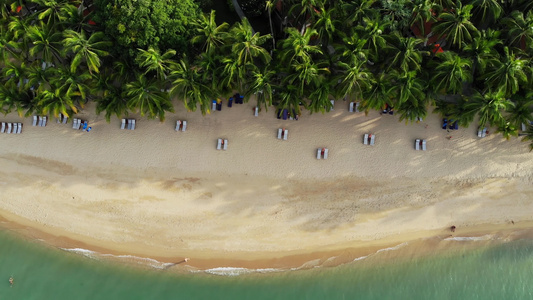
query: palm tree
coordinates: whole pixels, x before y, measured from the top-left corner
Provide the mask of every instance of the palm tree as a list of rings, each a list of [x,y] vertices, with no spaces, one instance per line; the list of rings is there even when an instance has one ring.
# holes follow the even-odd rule
[[[531,73],[531,68],[527,65],[529,61],[509,51],[508,47],[504,47],[504,55],[496,59],[491,59],[486,74],[481,78],[486,81],[488,85],[495,89],[503,91],[505,95],[509,96],[517,92],[521,85],[527,84],[528,77]]]
[[[442,92],[445,94],[456,94],[460,93],[465,82],[471,83],[473,78],[472,73],[472,61],[461,57],[454,52],[446,51],[447,52],[436,54],[440,61],[436,63],[432,73],[433,73],[432,77],[430,81],[431,85],[436,92]]]
[[[531,121],[533,121],[533,113],[532,109],[533,105],[533,92],[529,92],[525,97],[521,95],[516,94],[510,99],[513,101],[514,105],[509,108],[507,112],[509,113],[508,117],[508,121],[512,124],[518,128],[523,124],[530,124]]]
[[[195,111],[199,104],[203,115],[210,112],[211,101],[216,95],[211,87],[207,82],[203,80],[202,76],[195,68],[190,66],[187,60],[183,59],[175,66],[175,70],[172,71],[170,77],[173,80],[170,92],[171,96],[176,96],[183,101],[186,108],[191,111]]]
[[[355,56],[346,63],[339,61],[337,64],[339,74],[336,78],[339,83],[338,90],[340,91],[338,96],[342,98],[349,97],[353,99],[361,98],[364,93],[371,88],[373,80],[373,74],[365,68],[365,61],[360,60]]]
[[[311,113],[316,112],[320,112],[325,113],[326,111],[330,111],[333,105],[330,100],[330,96],[334,93],[333,87],[336,82],[332,81],[330,78],[322,76],[319,79],[317,87],[311,92],[309,96],[310,102],[307,107]]]
[[[109,46],[111,46],[111,42],[105,40],[105,36],[104,32],[95,32],[87,39],[84,31],[78,32],[71,30],[65,30],[63,43],[64,47],[64,53],[68,55],[73,55],[71,63],[71,72],[75,72],[83,60],[85,62],[90,73],[94,72],[98,73],[101,65],[101,58],[110,54],[106,51]]]
[[[495,21],[499,19],[503,12],[503,9],[500,4],[498,0],[471,0],[470,4],[474,7],[472,11],[473,15],[473,19],[477,20],[479,25],[485,25],[491,24]]]
[[[352,57],[356,57],[358,60],[366,62],[368,57],[368,49],[364,48],[367,43],[367,40],[360,37],[358,33],[352,29],[350,29],[349,33],[345,34],[341,32],[339,33],[342,37],[342,42],[335,47],[336,52],[340,55],[339,59],[343,60],[347,58],[352,60]]]
[[[322,54],[322,52],[318,46],[310,44],[311,38],[319,33],[314,29],[307,29],[303,35],[296,29],[291,27],[286,29],[286,33],[288,34],[287,38],[281,42],[281,46],[280,59],[282,64],[288,64],[292,61],[296,59],[302,62],[307,62],[311,61],[311,54]]]
[[[223,85],[223,78],[219,75],[221,68],[223,68],[221,61],[222,57],[215,54],[213,50],[211,52],[207,52],[201,53],[193,64],[197,68],[197,72],[201,75],[203,82],[211,82],[213,90],[220,89]]]
[[[367,114],[370,109],[381,110],[385,105],[390,103],[393,96],[393,83],[390,75],[384,72],[380,72],[373,78],[371,87],[367,91],[363,93],[361,104],[362,110],[363,108]]]
[[[478,35],[477,28],[470,22],[472,5],[467,5],[463,6],[460,1],[457,1],[456,7],[452,10],[446,10],[440,13],[438,17],[439,21],[433,26],[433,31],[441,37],[445,37],[450,44],[458,48],[462,48],[464,42],[468,41],[468,42]]]
[[[492,126],[499,126],[505,119],[502,113],[514,105],[510,100],[505,98],[505,94],[501,91],[493,92],[489,91],[483,95],[476,91],[473,96],[469,97],[468,101],[465,102],[463,107],[466,114],[474,115],[478,114],[480,116],[479,123],[480,126],[484,126],[488,123]]]
[[[426,93],[427,82],[422,79],[423,76],[417,77],[417,72],[413,71],[402,73],[395,70],[391,72],[391,76],[394,81],[394,83],[390,91],[396,101],[393,105],[397,107],[401,106],[406,102],[410,102],[427,101],[428,97]]]
[[[17,88],[7,87],[9,86],[0,85],[0,112],[7,114],[15,110],[16,110],[20,117],[32,115],[34,111],[38,111],[38,110],[32,94],[27,91],[21,91]]]
[[[40,93],[38,97],[35,99],[40,110],[44,114],[48,114],[50,113],[57,117],[61,114],[67,116],[67,117],[71,115],[70,112],[75,114],[79,111],[72,98],[66,94],[62,93],[60,89],[54,91],[50,91],[46,90]]]
[[[349,12],[348,19],[350,24],[357,24],[361,23],[366,19],[372,19],[376,17],[377,10],[372,7],[376,0],[354,0],[347,3],[343,3],[340,7],[340,12]]]
[[[90,85],[92,77],[88,72],[79,73],[75,72],[72,72],[72,69],[67,68],[64,66],[60,66],[57,70],[55,76],[53,76],[51,80],[52,86],[56,88],[61,94],[74,100],[78,100],[82,107],[92,90]]]
[[[89,11],[85,9],[83,2],[82,4],[77,7],[73,5],[68,5],[60,7],[60,17],[61,21],[60,25],[64,28],[67,28],[79,32],[83,31],[87,32],[91,32],[95,30],[95,26],[90,24],[91,19],[93,16],[93,11]]]
[[[267,0],[265,4],[265,8],[267,11],[269,19],[269,23],[270,27],[272,42],[272,49],[275,49],[276,45],[272,21],[272,8],[276,5],[278,0]]]
[[[215,11],[212,9],[209,15],[205,14],[202,15],[200,20],[194,23],[198,34],[194,36],[191,40],[192,43],[203,43],[202,49],[206,52],[210,52],[223,45],[228,37],[228,32],[229,24],[225,22],[217,26],[215,19]]]
[[[302,102],[302,96],[297,87],[288,83],[287,85],[282,85],[281,90],[277,95],[278,101],[276,106],[278,110],[287,109],[292,117],[295,117],[294,114],[298,115],[301,114],[300,104],[305,104],[305,102]]]
[[[245,94],[245,98],[249,98],[252,94],[256,96],[258,107],[264,106],[265,110],[268,110],[268,107],[272,105],[273,92],[275,85],[275,79],[276,71],[269,69],[270,65],[268,65],[262,70],[253,70],[251,78],[247,85],[249,88]]]
[[[101,73],[96,75],[97,79],[99,88],[101,90],[101,94],[96,99],[97,104],[96,109],[96,113],[99,114],[104,111],[106,120],[109,123],[112,115],[115,115],[119,118],[125,115],[128,116],[128,103],[124,96],[124,91],[122,86],[116,86],[111,83],[111,77]]]
[[[422,57],[423,52],[417,49],[418,46],[424,42],[419,39],[408,37],[410,38],[404,38],[397,34],[393,34],[386,37],[388,43],[385,49],[386,49],[389,58],[388,63],[389,66],[387,70],[389,71],[393,68],[395,68],[401,72],[418,71],[421,69]]]
[[[31,0],[39,5],[38,14],[38,20],[45,21],[47,25],[51,25],[58,24],[64,19],[64,13],[68,10],[64,9],[69,6],[73,6],[80,5],[80,0],[74,0],[72,1],[68,0]]]
[[[335,25],[337,22],[335,16],[336,11],[335,8],[326,9],[322,7],[317,15],[316,20],[313,26],[317,31],[319,36],[323,40],[324,49],[333,39],[333,35],[336,31]]]
[[[142,117],[146,115],[150,120],[158,117],[162,123],[165,118],[165,112],[175,112],[167,93],[161,91],[161,87],[157,85],[155,80],[149,80],[142,74],[138,74],[135,80],[125,85],[124,94],[127,100],[127,105],[130,110],[134,111],[139,110]]]
[[[264,44],[270,38],[270,34],[261,36],[259,33],[254,33],[250,24],[245,17],[241,22],[235,24],[235,26],[230,30],[232,46],[231,47],[231,53],[235,55],[239,66],[243,66],[249,63],[254,63],[254,59],[257,58],[262,62],[266,64],[271,60],[270,54],[260,45]]]
[[[432,0],[418,0],[414,2],[413,12],[410,20],[409,25],[412,26],[416,25],[420,30],[423,36],[426,36],[426,34],[430,34],[425,32],[425,25],[427,22],[436,20],[433,14],[433,8],[435,5]]]
[[[522,141],[531,141],[530,146],[529,144],[530,151],[533,151],[533,125],[529,125],[528,124],[527,129],[524,133],[525,135],[522,139]]]
[[[7,62],[4,67],[2,71],[3,74],[6,79],[3,83],[6,87],[16,89],[20,91],[24,90],[25,84],[24,80],[26,79],[27,69],[26,65],[24,62],[20,64],[16,64],[9,62]]]
[[[318,64],[311,62],[300,62],[295,60],[291,65],[291,71],[285,79],[285,82],[298,88],[299,95],[305,95],[307,91],[312,90],[318,87],[322,76],[331,71],[326,67],[321,67],[322,63]]]
[[[26,72],[26,76],[28,80],[26,87],[28,89],[32,89],[38,94],[46,90],[52,90],[51,83],[52,78],[57,74],[56,70],[52,68],[42,68],[41,65],[34,63],[27,68]]]
[[[151,47],[147,50],[138,49],[139,53],[136,59],[140,67],[145,68],[145,74],[151,72],[155,72],[156,76],[161,80],[166,79],[170,71],[172,66],[175,62],[170,58],[176,55],[176,51],[171,49],[167,50],[162,56],[159,51],[154,49]]]
[[[387,43],[385,39],[385,33],[390,23],[382,20],[378,18],[374,19],[365,19],[364,22],[365,26],[359,25],[355,29],[360,32],[360,36],[367,41],[366,48],[369,52],[374,62],[379,61],[381,52],[382,53],[381,49],[385,47]]]
[[[525,18],[523,12],[516,10],[511,13],[509,17],[503,19],[501,23],[505,25],[507,34],[508,40],[509,45],[528,49],[532,49],[533,45],[533,12],[531,11],[527,13]]]
[[[499,38],[500,32],[491,30],[490,29],[486,31],[482,31],[480,36],[476,37],[469,43],[464,46],[463,52],[467,54],[471,58],[473,62],[472,67],[472,74],[476,75],[479,74],[483,74],[485,70],[487,64],[490,60],[498,55],[496,47],[501,45],[503,43]]]
[[[0,26],[0,59],[2,62],[7,61],[11,58],[19,58],[19,53],[18,48],[21,46],[13,38],[11,32],[7,31],[5,26]]]
[[[50,26],[43,25],[39,27],[35,26],[29,26],[27,34],[33,45],[29,50],[29,54],[34,57],[41,57],[47,62],[61,62],[60,54],[61,42],[62,34]]]
[[[25,60],[28,56],[27,52],[29,49],[30,40],[29,35],[27,35],[30,26],[31,20],[30,18],[26,18],[10,17],[10,21],[8,24],[8,30],[12,35],[12,41],[17,41],[19,50]]]

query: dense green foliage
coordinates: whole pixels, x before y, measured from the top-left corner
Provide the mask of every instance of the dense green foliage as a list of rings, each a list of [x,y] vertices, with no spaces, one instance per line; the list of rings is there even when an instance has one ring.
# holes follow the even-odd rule
[[[16,110],[23,116],[37,112],[69,115],[77,112],[88,101],[97,101],[97,113],[104,112],[107,118],[138,112],[150,118],[164,119],[165,112],[174,111],[175,101],[181,101],[187,110],[209,113],[211,99],[226,97],[238,89],[247,101],[255,94],[259,107],[285,109],[300,115],[305,109],[312,113],[330,111],[332,98],[359,102],[365,111],[382,109],[386,105],[393,106],[401,121],[412,122],[427,115],[429,109],[467,126],[476,120],[480,126],[492,126],[506,138],[518,135],[522,125],[532,121],[533,75],[533,2],[529,0],[500,1],[496,0],[415,0],[411,1],[373,0],[285,0],[280,13],[288,19],[282,35],[254,32],[247,20],[232,25],[215,23],[215,12],[201,16],[192,1],[119,0],[107,1],[97,0],[95,13],[89,13],[75,1],[60,0],[48,1],[37,0],[24,2],[13,0],[5,0],[1,2],[0,37],[0,57],[3,63],[0,90],[0,109],[4,114]],[[272,16],[277,0],[261,1],[263,11]],[[524,131],[525,139],[533,140],[531,126]],[[279,26],[268,20],[271,30]]]
[[[164,51],[171,48],[181,53],[186,53],[188,48],[189,33],[192,27],[192,22],[200,17],[198,6],[191,0],[96,0],[94,20],[101,25],[105,34],[115,42],[114,54],[119,54],[125,51],[131,57],[135,57],[137,48],[147,49],[152,48]]]

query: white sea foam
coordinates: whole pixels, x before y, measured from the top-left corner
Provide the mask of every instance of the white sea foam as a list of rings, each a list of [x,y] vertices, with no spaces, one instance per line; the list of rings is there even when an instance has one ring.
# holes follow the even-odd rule
[[[446,238],[443,240],[454,241],[484,241],[488,240],[493,239],[493,235],[483,235],[485,236],[471,237],[452,237]]]
[[[376,253],[384,252],[387,251],[391,251],[396,250],[405,246],[409,244],[407,242],[403,242],[405,243],[402,243],[393,247],[386,248],[377,250]]]
[[[108,257],[131,261],[135,262],[139,264],[151,266],[151,267],[160,269],[164,269],[175,264],[171,263],[165,263],[151,258],[147,258],[129,255],[122,255],[104,254],[96,252],[91,250],[80,248],[61,248],[61,250],[83,255],[90,258],[94,259],[98,259],[104,257]]]
[[[253,273],[265,273],[280,272],[284,270],[271,268],[257,269],[238,268],[232,267],[217,267],[219,268],[214,268],[201,271],[199,272],[203,272],[215,275],[226,276],[236,276]]]
[[[358,261],[363,260],[369,257],[371,255],[365,255],[367,256],[363,256],[355,258],[353,261]]]

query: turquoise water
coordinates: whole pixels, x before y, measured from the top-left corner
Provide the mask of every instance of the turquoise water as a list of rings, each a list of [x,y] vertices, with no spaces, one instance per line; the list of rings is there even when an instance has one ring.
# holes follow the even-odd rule
[[[36,242],[29,242],[0,231],[0,299],[58,299],[272,299],[494,299],[533,299],[533,240],[524,240],[481,246],[474,250],[461,249],[442,254],[427,257],[392,259],[379,253],[370,258],[337,267],[264,274],[251,274],[231,277],[203,274],[174,274],[164,270],[149,270],[99,261],[48,247]],[[8,280],[11,275],[15,278],[15,285],[10,288]]]

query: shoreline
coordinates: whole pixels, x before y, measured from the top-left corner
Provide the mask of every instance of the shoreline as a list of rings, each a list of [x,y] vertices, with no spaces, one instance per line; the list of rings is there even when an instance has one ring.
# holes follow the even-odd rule
[[[449,226],[456,225],[460,234],[471,228],[496,228],[510,223],[531,225],[533,206],[533,159],[525,144],[516,140],[506,141],[495,135],[479,140],[471,127],[453,131],[453,140],[445,138],[451,133],[440,129],[438,116],[431,116],[421,124],[400,126],[395,116],[350,114],[340,100],[330,114],[302,116],[299,121],[276,120],[273,110],[254,118],[251,102],[204,117],[197,113],[176,113],[163,122],[139,120],[135,131],[121,131],[116,118],[108,125],[102,116],[93,115],[91,104],[78,116],[89,121],[94,130],[88,133],[72,130],[70,126],[51,122],[44,128],[25,126],[22,135],[2,135],[3,142],[0,146],[0,185],[4,188],[0,198],[0,216],[13,222],[40,229],[50,235],[52,245],[153,258],[167,262],[191,258],[188,265],[205,268],[231,262],[243,267],[296,266],[312,260],[347,251],[356,256],[418,239],[449,234]],[[376,146],[364,146],[360,137],[367,131],[377,135]],[[429,151],[414,151],[414,138],[427,138]],[[189,121],[188,132],[175,132],[172,124],[176,119]],[[325,146],[330,148],[329,160],[316,160],[316,148]],[[228,151],[215,151],[216,138],[229,138]],[[289,128],[289,141],[278,141],[275,135],[278,128]],[[1,121],[13,121],[17,116],[9,115]]]
[[[417,252],[391,254],[394,259],[416,256],[421,257],[441,253],[455,249],[461,244],[474,249],[479,243],[484,246],[489,242],[508,242],[521,239],[533,239],[533,221],[495,224],[480,224],[458,228],[456,232],[450,232],[449,228],[439,230],[419,232],[415,234],[397,236],[393,239],[387,239],[368,241],[354,241],[348,244],[340,245],[332,245],[323,251],[283,252],[271,253],[265,252],[219,253],[217,258],[208,258],[201,255],[187,257],[188,261],[184,262],[185,256],[161,256],[154,252],[143,252],[129,251],[125,249],[130,245],[122,245],[109,243],[105,246],[87,243],[87,237],[80,237],[76,239],[63,235],[59,231],[49,232],[41,230],[31,224],[24,222],[18,223],[0,216],[0,229],[14,234],[31,242],[38,241],[49,247],[60,250],[82,255],[98,260],[103,260],[140,267],[147,267],[164,270],[171,269],[179,273],[190,273],[228,268],[229,269],[261,270],[279,272],[286,271],[311,269],[317,267],[335,267],[366,259],[383,251],[398,250],[404,247],[415,247]],[[458,241],[458,244],[442,244],[447,241]]]

